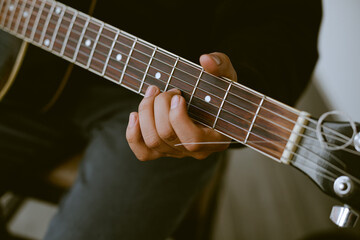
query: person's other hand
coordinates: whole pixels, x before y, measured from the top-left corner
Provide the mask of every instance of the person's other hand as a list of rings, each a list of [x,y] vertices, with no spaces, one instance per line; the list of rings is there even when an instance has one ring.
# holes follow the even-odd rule
[[[126,133],[126,137],[130,147],[138,159],[142,161],[152,160],[162,157],[170,157],[181,158],[189,156],[199,159],[204,159],[212,153],[225,150],[229,144],[186,144],[186,143],[207,142],[230,142],[230,139],[215,131],[194,122],[187,114],[187,106],[185,100],[178,89],[173,89],[163,93],[155,86],[149,86],[142,101],[139,106],[138,112],[132,112],[129,117],[129,121]],[[216,53],[207,54],[200,56],[200,63],[206,72],[219,76],[226,77],[236,82],[237,76],[229,58],[224,53]],[[174,146],[180,143],[184,143],[184,145]]]

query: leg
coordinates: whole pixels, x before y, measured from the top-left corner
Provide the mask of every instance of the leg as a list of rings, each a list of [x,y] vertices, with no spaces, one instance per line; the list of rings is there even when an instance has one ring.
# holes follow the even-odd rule
[[[124,137],[128,117],[128,113],[116,115],[98,124],[91,132],[91,139],[85,155],[77,181],[61,205],[60,210],[54,218],[46,235],[45,239],[126,239],[164,239],[170,235],[183,215],[186,208],[195,195],[211,176],[216,164],[216,155],[212,156],[206,160],[200,161],[192,159],[163,159],[147,162],[139,162],[132,153]]]

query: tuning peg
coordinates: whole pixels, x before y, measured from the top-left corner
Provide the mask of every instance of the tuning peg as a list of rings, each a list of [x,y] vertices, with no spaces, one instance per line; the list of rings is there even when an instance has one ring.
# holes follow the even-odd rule
[[[330,216],[330,219],[338,226],[344,228],[351,227],[355,227],[357,220],[359,215],[354,211],[347,205],[343,205],[345,206],[333,206]]]
[[[356,134],[354,138],[354,144],[355,148],[359,153],[360,151],[360,132]]]

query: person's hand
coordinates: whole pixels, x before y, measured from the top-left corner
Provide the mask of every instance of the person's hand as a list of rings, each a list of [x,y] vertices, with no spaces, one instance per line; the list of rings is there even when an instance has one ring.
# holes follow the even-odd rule
[[[142,161],[151,160],[163,157],[171,157],[180,158],[190,156],[199,159],[204,159],[212,153],[225,150],[229,144],[187,144],[185,143],[218,142],[230,142],[230,139],[215,131],[194,122],[187,114],[187,105],[179,90],[175,89],[162,93],[156,86],[149,86],[142,101],[139,106],[138,112],[132,112],[129,117],[129,122],[126,133],[126,137],[130,147],[138,159]],[[206,72],[219,76],[226,77],[232,80],[237,81],[236,73],[228,57],[222,53],[212,53],[200,56],[200,63]],[[184,145],[174,146],[180,143],[184,143]]]

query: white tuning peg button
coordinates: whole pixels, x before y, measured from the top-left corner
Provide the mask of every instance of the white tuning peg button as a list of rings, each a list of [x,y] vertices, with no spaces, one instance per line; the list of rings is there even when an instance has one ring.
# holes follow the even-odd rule
[[[358,218],[358,214],[346,205],[343,206],[333,206],[330,216],[331,221],[335,223],[338,226],[343,228],[354,227],[355,227]]]
[[[354,138],[354,144],[355,148],[359,153],[360,151],[360,132],[356,134]]]

